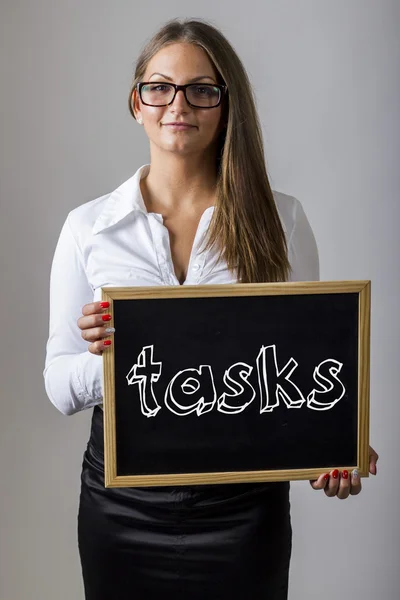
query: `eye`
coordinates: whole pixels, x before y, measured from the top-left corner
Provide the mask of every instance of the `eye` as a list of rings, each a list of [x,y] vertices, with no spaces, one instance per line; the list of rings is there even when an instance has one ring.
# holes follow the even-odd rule
[[[193,89],[196,94],[201,95],[206,95],[204,96],[215,94],[216,92],[215,88],[214,88],[211,86],[202,86],[198,85],[200,86],[194,86],[194,88]]]
[[[148,92],[154,92],[161,93],[166,92],[167,94],[170,90],[170,86],[167,84],[149,84],[145,86],[143,86],[143,91]]]

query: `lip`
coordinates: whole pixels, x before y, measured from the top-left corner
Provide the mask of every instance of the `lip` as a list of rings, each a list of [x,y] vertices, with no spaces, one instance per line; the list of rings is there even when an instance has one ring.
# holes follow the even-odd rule
[[[172,128],[175,129],[187,129],[195,127],[196,126],[187,123],[181,122],[174,122],[170,123],[166,123],[162,125],[167,126]]]

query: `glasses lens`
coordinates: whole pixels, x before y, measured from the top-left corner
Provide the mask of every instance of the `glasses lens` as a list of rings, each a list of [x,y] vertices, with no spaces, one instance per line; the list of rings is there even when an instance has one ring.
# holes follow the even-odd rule
[[[160,106],[168,104],[172,99],[175,91],[173,87],[168,84],[161,84],[147,84],[141,87],[141,97],[143,102],[150,105],[155,106]]]
[[[194,84],[187,87],[186,91],[188,102],[194,106],[199,107],[211,108],[218,105],[220,100],[220,90],[216,86],[201,84]],[[174,87],[166,83],[152,83],[141,86],[141,98],[144,103],[154,106],[163,106],[168,104],[172,101],[175,91]]]
[[[187,87],[187,96],[188,100],[192,105],[200,107],[213,107],[219,104],[220,96],[220,92],[219,88],[211,85],[198,84],[194,84]]]

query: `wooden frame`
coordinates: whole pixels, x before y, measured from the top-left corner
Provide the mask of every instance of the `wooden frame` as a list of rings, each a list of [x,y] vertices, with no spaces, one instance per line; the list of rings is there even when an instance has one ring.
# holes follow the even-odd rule
[[[359,306],[358,323],[359,328],[358,347],[358,435],[357,464],[349,465],[334,465],[330,467],[350,470],[357,468],[361,477],[369,477],[369,410],[370,340],[370,281],[327,281],[325,282],[305,282],[258,284],[210,285],[204,286],[170,286],[126,288],[114,287],[102,288],[102,300],[110,303],[109,312],[113,318],[113,301],[130,299],[214,297],[260,295],[284,295],[357,293],[359,297]],[[114,344],[103,353],[104,375],[104,439],[105,461],[105,487],[179,485],[221,483],[274,481],[314,479],[327,470],[319,469],[223,472],[118,476],[116,465],[116,432],[115,409],[114,368]],[[112,319],[107,325],[113,325]]]

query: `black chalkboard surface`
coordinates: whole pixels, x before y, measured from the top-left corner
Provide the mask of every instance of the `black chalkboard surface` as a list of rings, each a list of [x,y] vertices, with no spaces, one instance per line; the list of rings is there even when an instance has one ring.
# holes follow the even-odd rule
[[[116,330],[111,347],[104,352],[105,482],[107,487],[195,484],[248,481],[271,481],[313,478],[333,468],[358,468],[362,477],[368,474],[370,281],[265,284],[134,288],[102,288],[102,298],[109,301],[112,323]]]

